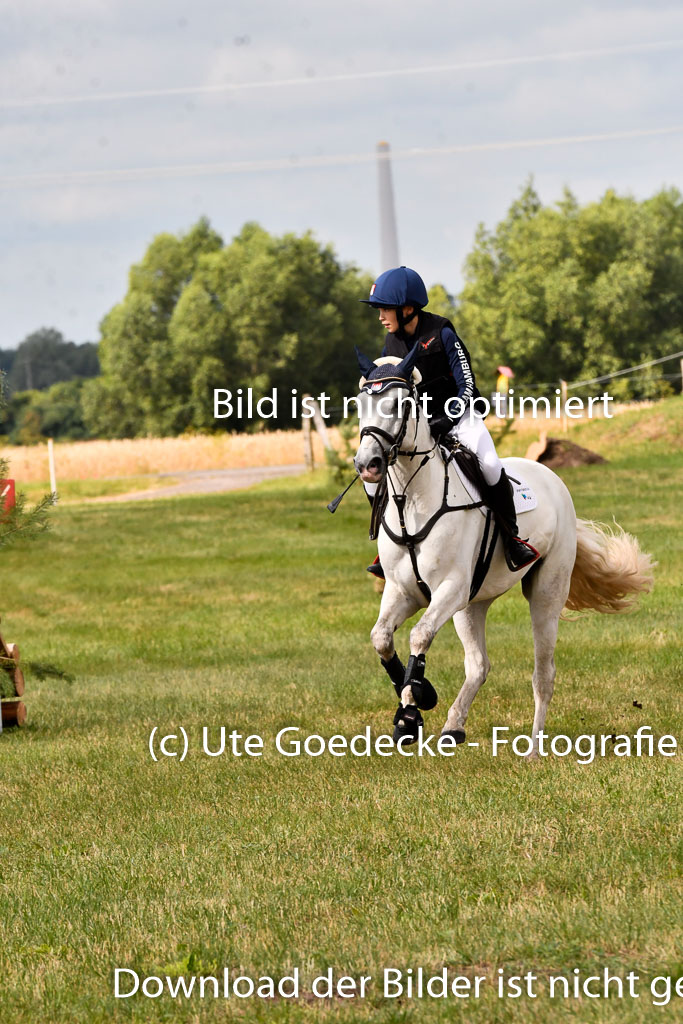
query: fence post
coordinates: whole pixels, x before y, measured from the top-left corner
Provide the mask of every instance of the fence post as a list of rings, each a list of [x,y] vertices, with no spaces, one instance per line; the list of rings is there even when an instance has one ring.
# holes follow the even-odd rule
[[[311,421],[310,417],[306,417],[302,416],[302,431],[304,451],[304,459],[307,470],[313,471],[315,467],[314,454],[312,440]],[[305,395],[302,397],[305,399],[311,396]]]
[[[313,417],[313,421],[316,429],[322,441],[324,448],[329,449],[333,449],[327,430],[326,425],[322,416],[318,403],[314,399],[313,404],[314,412]]]
[[[56,477],[53,438],[48,438],[47,444],[48,448],[49,473],[50,479],[50,489],[52,494],[56,495],[57,491]]]

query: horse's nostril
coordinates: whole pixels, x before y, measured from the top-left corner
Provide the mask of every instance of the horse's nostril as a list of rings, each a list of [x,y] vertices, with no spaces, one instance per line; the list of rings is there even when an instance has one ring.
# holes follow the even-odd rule
[[[374,458],[367,464],[367,469],[372,472],[377,472],[381,470],[381,460],[378,458]]]

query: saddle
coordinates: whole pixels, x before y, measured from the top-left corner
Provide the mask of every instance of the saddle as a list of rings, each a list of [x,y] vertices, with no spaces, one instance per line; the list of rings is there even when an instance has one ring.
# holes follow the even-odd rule
[[[442,437],[439,442],[445,462],[453,461],[457,472],[467,491],[473,499],[482,499],[485,507],[481,510],[484,515],[486,507],[496,510],[491,502],[491,487],[487,483],[482,472],[480,463],[474,452],[452,437]],[[518,473],[514,476],[507,470],[507,476],[512,488],[515,512],[518,516],[537,507],[538,499],[533,487]]]
[[[454,461],[461,471],[460,475],[465,477],[474,487],[478,495],[486,496],[488,488],[482,472],[478,458],[473,451],[465,446],[455,437],[449,434],[454,422],[446,417],[434,417],[430,423],[430,429],[432,436],[439,446],[445,462]]]
[[[441,438],[439,442],[445,461],[453,460],[467,479],[475,488],[479,494],[485,497],[489,489],[483,474],[479,460],[473,451],[454,438],[446,436]]]

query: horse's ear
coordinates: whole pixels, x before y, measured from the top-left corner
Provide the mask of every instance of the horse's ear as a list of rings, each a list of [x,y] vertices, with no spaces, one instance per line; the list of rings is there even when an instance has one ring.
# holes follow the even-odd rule
[[[355,351],[359,367],[363,376],[367,378],[376,367],[376,364],[368,357],[355,345]]]
[[[410,351],[396,367],[396,375],[403,378],[409,382],[419,351],[419,342],[418,340]]]

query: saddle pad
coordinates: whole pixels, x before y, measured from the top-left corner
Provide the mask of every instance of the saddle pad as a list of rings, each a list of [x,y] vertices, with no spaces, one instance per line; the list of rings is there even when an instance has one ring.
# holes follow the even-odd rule
[[[515,510],[518,515],[536,508],[538,503],[536,495],[528,483],[518,476],[507,474],[513,486]],[[465,489],[473,501],[479,501],[482,497],[478,489],[466,476],[456,461],[452,460],[450,464],[454,466]],[[486,507],[480,508],[481,514],[486,515]]]

